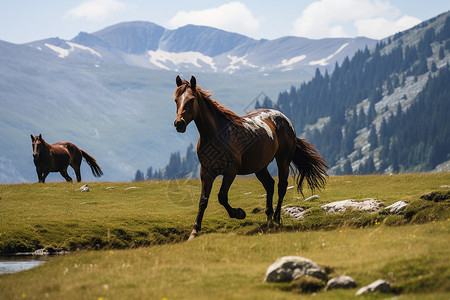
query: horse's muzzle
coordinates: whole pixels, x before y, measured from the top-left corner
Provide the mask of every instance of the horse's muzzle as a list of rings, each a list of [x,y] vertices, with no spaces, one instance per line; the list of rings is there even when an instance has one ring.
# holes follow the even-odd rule
[[[177,131],[177,132],[181,133],[184,133],[186,130],[186,123],[184,119],[179,119],[181,120],[175,120],[174,125]]]

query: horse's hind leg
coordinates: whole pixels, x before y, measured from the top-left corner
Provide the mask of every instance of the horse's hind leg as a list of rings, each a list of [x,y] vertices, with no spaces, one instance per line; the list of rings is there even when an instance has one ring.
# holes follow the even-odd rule
[[[75,172],[77,180],[77,182],[80,182],[81,180],[81,178],[80,165],[76,166],[77,165],[71,165]]]
[[[281,208],[284,197],[285,196],[288,184],[289,168],[289,162],[286,162],[285,159],[280,159],[282,160],[277,160],[278,172],[279,179],[278,188],[278,202],[274,215],[274,221],[279,224],[280,224],[281,220]]]
[[[267,222],[270,223],[272,222],[273,212],[274,214],[273,208],[273,204],[274,184],[275,182],[271,176],[267,169],[267,167],[265,167],[265,168],[255,173],[260,182],[262,183],[266,191],[266,210],[265,212],[267,216]]]
[[[82,161],[82,155],[80,150],[78,149],[77,149],[73,151],[73,152],[71,160],[70,165],[74,170],[76,175],[77,181],[78,182],[82,181],[81,180],[81,174],[80,169]]]
[[[61,175],[65,178],[67,182],[72,182],[72,178],[68,175],[67,170],[67,168],[61,171],[60,172]]]
[[[247,216],[244,210],[240,208],[233,208],[229,205],[228,200],[228,192],[231,185],[236,175],[235,173],[229,173],[224,175],[221,187],[218,195],[219,203],[224,206],[228,213],[231,218],[243,219]]]

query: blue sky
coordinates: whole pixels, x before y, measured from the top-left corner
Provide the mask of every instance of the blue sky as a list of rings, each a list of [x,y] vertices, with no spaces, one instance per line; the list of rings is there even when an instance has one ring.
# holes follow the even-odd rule
[[[173,29],[189,24],[205,25],[243,34],[256,39],[266,38],[273,39],[290,35],[312,38],[365,36],[378,39],[408,28],[418,23],[450,10],[450,2],[446,0],[288,0],[273,1],[265,0],[233,1],[211,0],[185,0],[181,1],[126,0],[3,0],[0,4],[0,40],[15,43],[24,43],[51,37],[70,39],[74,37],[81,31],[92,33],[106,27],[120,22],[137,20],[153,22],[166,28]]]

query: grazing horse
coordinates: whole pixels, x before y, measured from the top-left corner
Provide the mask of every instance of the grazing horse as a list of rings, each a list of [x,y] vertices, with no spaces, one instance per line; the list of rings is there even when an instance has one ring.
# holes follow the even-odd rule
[[[76,174],[77,180],[79,183],[81,180],[80,167],[83,157],[89,165],[95,177],[99,177],[104,174],[93,157],[73,144],[68,142],[60,142],[53,144],[49,144],[43,139],[41,134],[38,136],[31,135],[34,162],[39,181],[40,182],[44,183],[47,176],[50,172],[59,172],[65,178],[67,182],[72,182],[72,178],[68,175],[67,170],[69,165],[73,168]]]
[[[244,219],[247,214],[240,208],[232,208],[228,202],[228,191],[236,175],[242,175],[254,173],[267,191],[266,207],[267,223],[272,222],[272,218],[279,224],[281,220],[281,208],[288,184],[289,169],[292,163],[298,191],[303,194],[302,190],[304,178],[313,191],[324,187],[327,174],[325,162],[313,145],[297,137],[293,126],[289,119],[280,112],[275,110],[265,109],[254,110],[243,116],[239,116],[211,99],[211,95],[196,85],[196,78],[192,76],[190,82],[183,80],[177,75],[176,80],[177,87],[174,96],[177,107],[177,114],[174,125],[178,132],[183,133],[190,122],[194,121],[200,135],[197,147],[197,154],[201,165],[200,174],[202,187],[198,213],[190,238],[196,237],[201,228],[204,212],[207,206],[213,182],[218,175],[223,175],[223,181],[218,195],[219,203],[224,206],[231,218]],[[277,163],[279,180],[278,187],[278,203],[274,213],[272,204],[275,182],[269,173],[267,167],[275,157]]]

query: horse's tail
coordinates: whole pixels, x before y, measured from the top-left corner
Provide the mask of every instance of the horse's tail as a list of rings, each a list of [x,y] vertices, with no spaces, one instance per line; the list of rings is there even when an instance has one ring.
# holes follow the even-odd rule
[[[83,157],[86,161],[90,167],[92,172],[95,177],[99,177],[103,175],[103,173],[101,169],[94,158],[86,152],[80,149]]]
[[[314,146],[303,139],[296,138],[296,149],[292,160],[294,172],[294,177],[297,184],[297,191],[303,195],[303,183],[305,178],[311,190],[319,189],[319,190],[325,186],[326,178],[328,176],[326,170],[328,167],[324,159],[320,155],[320,154]]]

